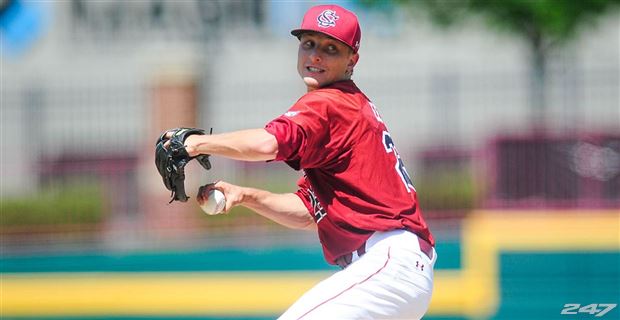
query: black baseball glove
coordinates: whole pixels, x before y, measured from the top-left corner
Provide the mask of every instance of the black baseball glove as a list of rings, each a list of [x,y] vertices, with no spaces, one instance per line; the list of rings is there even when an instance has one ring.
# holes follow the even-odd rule
[[[185,148],[184,142],[188,136],[196,134],[201,135],[205,134],[205,130],[194,128],[176,128],[174,129],[165,131],[157,140],[155,154],[155,163],[159,173],[162,177],[164,184],[168,190],[172,192],[170,203],[176,200],[186,202],[189,198],[185,192],[184,183],[185,177],[184,168],[191,160],[195,159],[207,170],[211,169],[211,165],[209,159],[209,155],[202,154],[191,158]],[[168,133],[172,134],[170,138],[166,137]],[[167,147],[164,146],[166,142],[170,142]]]

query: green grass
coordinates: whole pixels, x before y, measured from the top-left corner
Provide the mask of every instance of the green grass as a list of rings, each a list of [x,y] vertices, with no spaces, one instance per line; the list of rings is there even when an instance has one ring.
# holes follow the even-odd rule
[[[103,198],[101,188],[95,185],[76,184],[59,188],[47,188],[33,195],[2,199],[0,202],[0,208],[1,214],[0,223],[0,227],[43,225],[76,224],[92,224],[101,222],[103,215]]]
[[[423,175],[416,180],[416,187],[421,205],[426,210],[461,210],[474,208],[479,200],[479,186],[477,186],[470,173],[465,171],[447,171],[441,172],[437,171],[432,174]]]

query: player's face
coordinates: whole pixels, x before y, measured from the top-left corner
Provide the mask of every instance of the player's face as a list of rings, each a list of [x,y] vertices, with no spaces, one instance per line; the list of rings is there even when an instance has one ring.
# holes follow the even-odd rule
[[[346,45],[339,41],[320,33],[310,32],[301,35],[298,56],[298,71],[310,91],[337,81],[349,79],[353,68],[358,61],[359,55],[355,53]]]

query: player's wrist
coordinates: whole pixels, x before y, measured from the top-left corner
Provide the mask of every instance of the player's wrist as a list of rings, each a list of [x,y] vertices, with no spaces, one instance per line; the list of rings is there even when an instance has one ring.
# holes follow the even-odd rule
[[[245,206],[251,206],[257,202],[256,199],[256,189],[251,188],[247,187],[241,187],[240,190],[239,204]]]
[[[251,209],[256,209],[265,207],[265,200],[269,192],[262,190],[249,187],[241,187],[240,194],[240,204]]]
[[[189,155],[190,157],[194,157],[199,155],[203,153],[204,152],[200,152],[200,139],[204,136],[198,135],[192,135],[188,136],[184,143],[186,151]]]

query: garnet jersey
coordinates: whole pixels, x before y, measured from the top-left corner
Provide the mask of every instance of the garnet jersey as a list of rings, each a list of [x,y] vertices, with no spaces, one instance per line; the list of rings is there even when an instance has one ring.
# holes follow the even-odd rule
[[[303,169],[305,174],[298,182],[300,188],[297,192],[318,225],[318,232],[326,260],[333,265],[337,258],[358,249],[374,231],[386,231],[396,229],[407,229],[434,244],[433,238],[421,214],[414,187],[391,137],[376,108],[351,80],[346,80],[309,92],[303,96],[284,114],[266,125],[266,130],[276,137],[279,147],[276,160],[283,160],[296,170]]]

